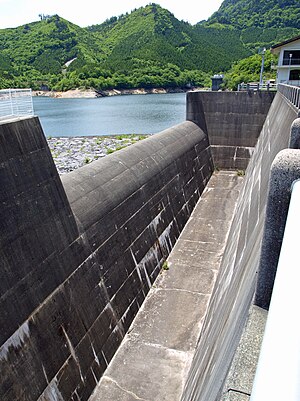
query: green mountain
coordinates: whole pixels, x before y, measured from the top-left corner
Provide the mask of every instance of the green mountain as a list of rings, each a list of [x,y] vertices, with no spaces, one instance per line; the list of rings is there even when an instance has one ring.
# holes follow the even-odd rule
[[[211,16],[208,21],[210,23],[218,23],[232,26],[236,28],[243,29],[250,27],[269,28],[293,28],[300,29],[300,11],[299,0],[266,0],[262,1],[256,0],[224,0],[218,11]]]
[[[172,63],[183,69],[199,69],[207,72],[212,71],[216,72],[227,68],[234,61],[250,53],[239,39],[239,33],[231,29],[221,31],[215,28],[205,29],[201,27],[194,27],[187,23],[176,19],[173,14],[155,4],[152,4],[134,11],[129,15],[108,21],[104,24],[89,28],[96,36],[101,47],[107,55],[106,64],[113,68],[132,68],[136,60],[144,60],[162,63]],[[224,47],[224,39],[226,35],[226,43]]]
[[[112,88],[155,87],[174,87],[190,85],[209,85],[211,74],[227,71],[235,61],[242,59],[256,52],[258,47],[268,45],[293,36],[297,31],[296,27],[273,28],[248,26],[241,30],[241,23],[229,19],[225,20],[218,16],[225,12],[227,16],[236,15],[235,6],[246,3],[242,0],[225,0],[219,10],[205,23],[200,23],[193,26],[177,19],[167,10],[156,4],[150,4],[135,10],[129,14],[113,17],[101,24],[83,28],[63,19],[56,15],[43,17],[41,21],[28,24],[16,28],[0,30],[0,87],[30,87],[37,89],[42,85],[47,85],[50,89],[65,90],[77,87],[91,87],[101,90]],[[250,0],[244,7],[257,2]],[[270,8],[264,11],[268,15]]]
[[[254,52],[263,47],[269,48],[274,44],[290,38],[299,34],[300,24],[300,5],[298,0],[267,0],[263,1],[253,0],[224,0],[218,11],[213,14],[208,20],[202,24],[206,27],[211,26],[216,26],[231,27],[240,31],[240,38],[246,47]]]
[[[93,41],[89,34],[83,29],[57,16],[53,16],[41,21],[28,24],[16,28],[0,30],[0,55],[9,60],[12,66],[14,66],[16,71],[21,71],[28,69],[33,69],[43,73],[60,73],[63,65],[68,61],[76,57],[83,51],[87,59],[94,59],[93,53],[99,51],[98,47],[94,45]]]
[[[183,86],[187,84],[200,85],[207,83],[211,74],[228,69],[232,62],[250,54],[240,39],[238,31],[230,28],[222,29],[213,27],[205,28],[177,20],[170,12],[155,4],[151,4],[119,17],[113,17],[102,24],[85,28],[81,28],[63,19],[56,15],[44,18],[43,20],[16,28],[0,30],[0,86],[30,86],[36,88],[42,83],[54,88],[64,90],[76,86],[88,86],[104,89],[112,87]]]

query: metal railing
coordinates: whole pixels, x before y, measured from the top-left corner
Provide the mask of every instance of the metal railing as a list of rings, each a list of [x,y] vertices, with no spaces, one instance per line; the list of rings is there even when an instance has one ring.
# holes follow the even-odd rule
[[[280,83],[281,83],[292,86],[296,86],[296,87],[300,86],[300,80],[281,80]]]
[[[262,84],[256,83],[242,83],[238,85],[238,91],[276,91],[277,89],[277,84],[271,83],[266,83]]]
[[[282,65],[287,66],[296,65],[300,65],[300,59],[298,58],[284,58],[282,62]]]
[[[279,92],[293,105],[299,110],[300,108],[300,89],[299,87],[285,84],[278,84],[277,89],[278,87],[278,92]]]
[[[299,287],[300,277],[299,261],[300,213],[300,182],[298,179],[293,185],[288,214],[285,229],[269,311],[257,368],[250,401],[300,401],[300,328],[299,321],[300,295]]]
[[[0,118],[1,120],[10,118],[14,117],[25,116],[32,116],[34,112],[33,109],[32,93],[31,89],[4,89],[0,91]]]

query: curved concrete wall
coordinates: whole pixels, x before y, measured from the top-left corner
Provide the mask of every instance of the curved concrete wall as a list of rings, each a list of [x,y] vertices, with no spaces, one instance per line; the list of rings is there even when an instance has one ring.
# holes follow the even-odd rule
[[[201,401],[216,400],[221,398],[224,382],[249,311],[249,307],[253,298],[255,288],[256,274],[258,268],[267,200],[269,176],[271,165],[277,153],[281,150],[288,147],[290,134],[290,128],[293,121],[297,116],[297,110],[278,92],[271,106],[256,147],[247,169],[243,188],[228,239],[221,267],[204,324],[197,350],[185,389],[182,401]]]
[[[117,348],[184,225],[213,171],[212,159],[207,137],[197,125],[191,122],[186,122],[64,176],[61,183],[37,117],[0,123],[1,232],[0,243],[1,278],[0,315],[1,332],[0,343],[0,397],[2,401],[21,400],[59,401],[76,400],[87,400]]]

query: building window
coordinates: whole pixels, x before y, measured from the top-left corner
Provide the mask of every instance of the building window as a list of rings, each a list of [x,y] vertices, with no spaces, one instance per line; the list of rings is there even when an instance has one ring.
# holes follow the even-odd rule
[[[300,51],[298,50],[286,50],[288,51],[284,51],[283,58],[283,65],[300,65]]]
[[[289,80],[291,81],[295,81],[295,80],[299,81],[300,79],[300,70],[292,70],[290,71]]]

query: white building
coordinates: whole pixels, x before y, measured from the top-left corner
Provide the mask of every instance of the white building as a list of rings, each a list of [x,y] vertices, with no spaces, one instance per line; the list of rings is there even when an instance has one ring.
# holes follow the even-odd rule
[[[279,57],[277,69],[277,83],[287,83],[296,86],[300,86],[300,36],[298,36],[275,45],[271,47],[271,52],[274,54],[279,54]]]

